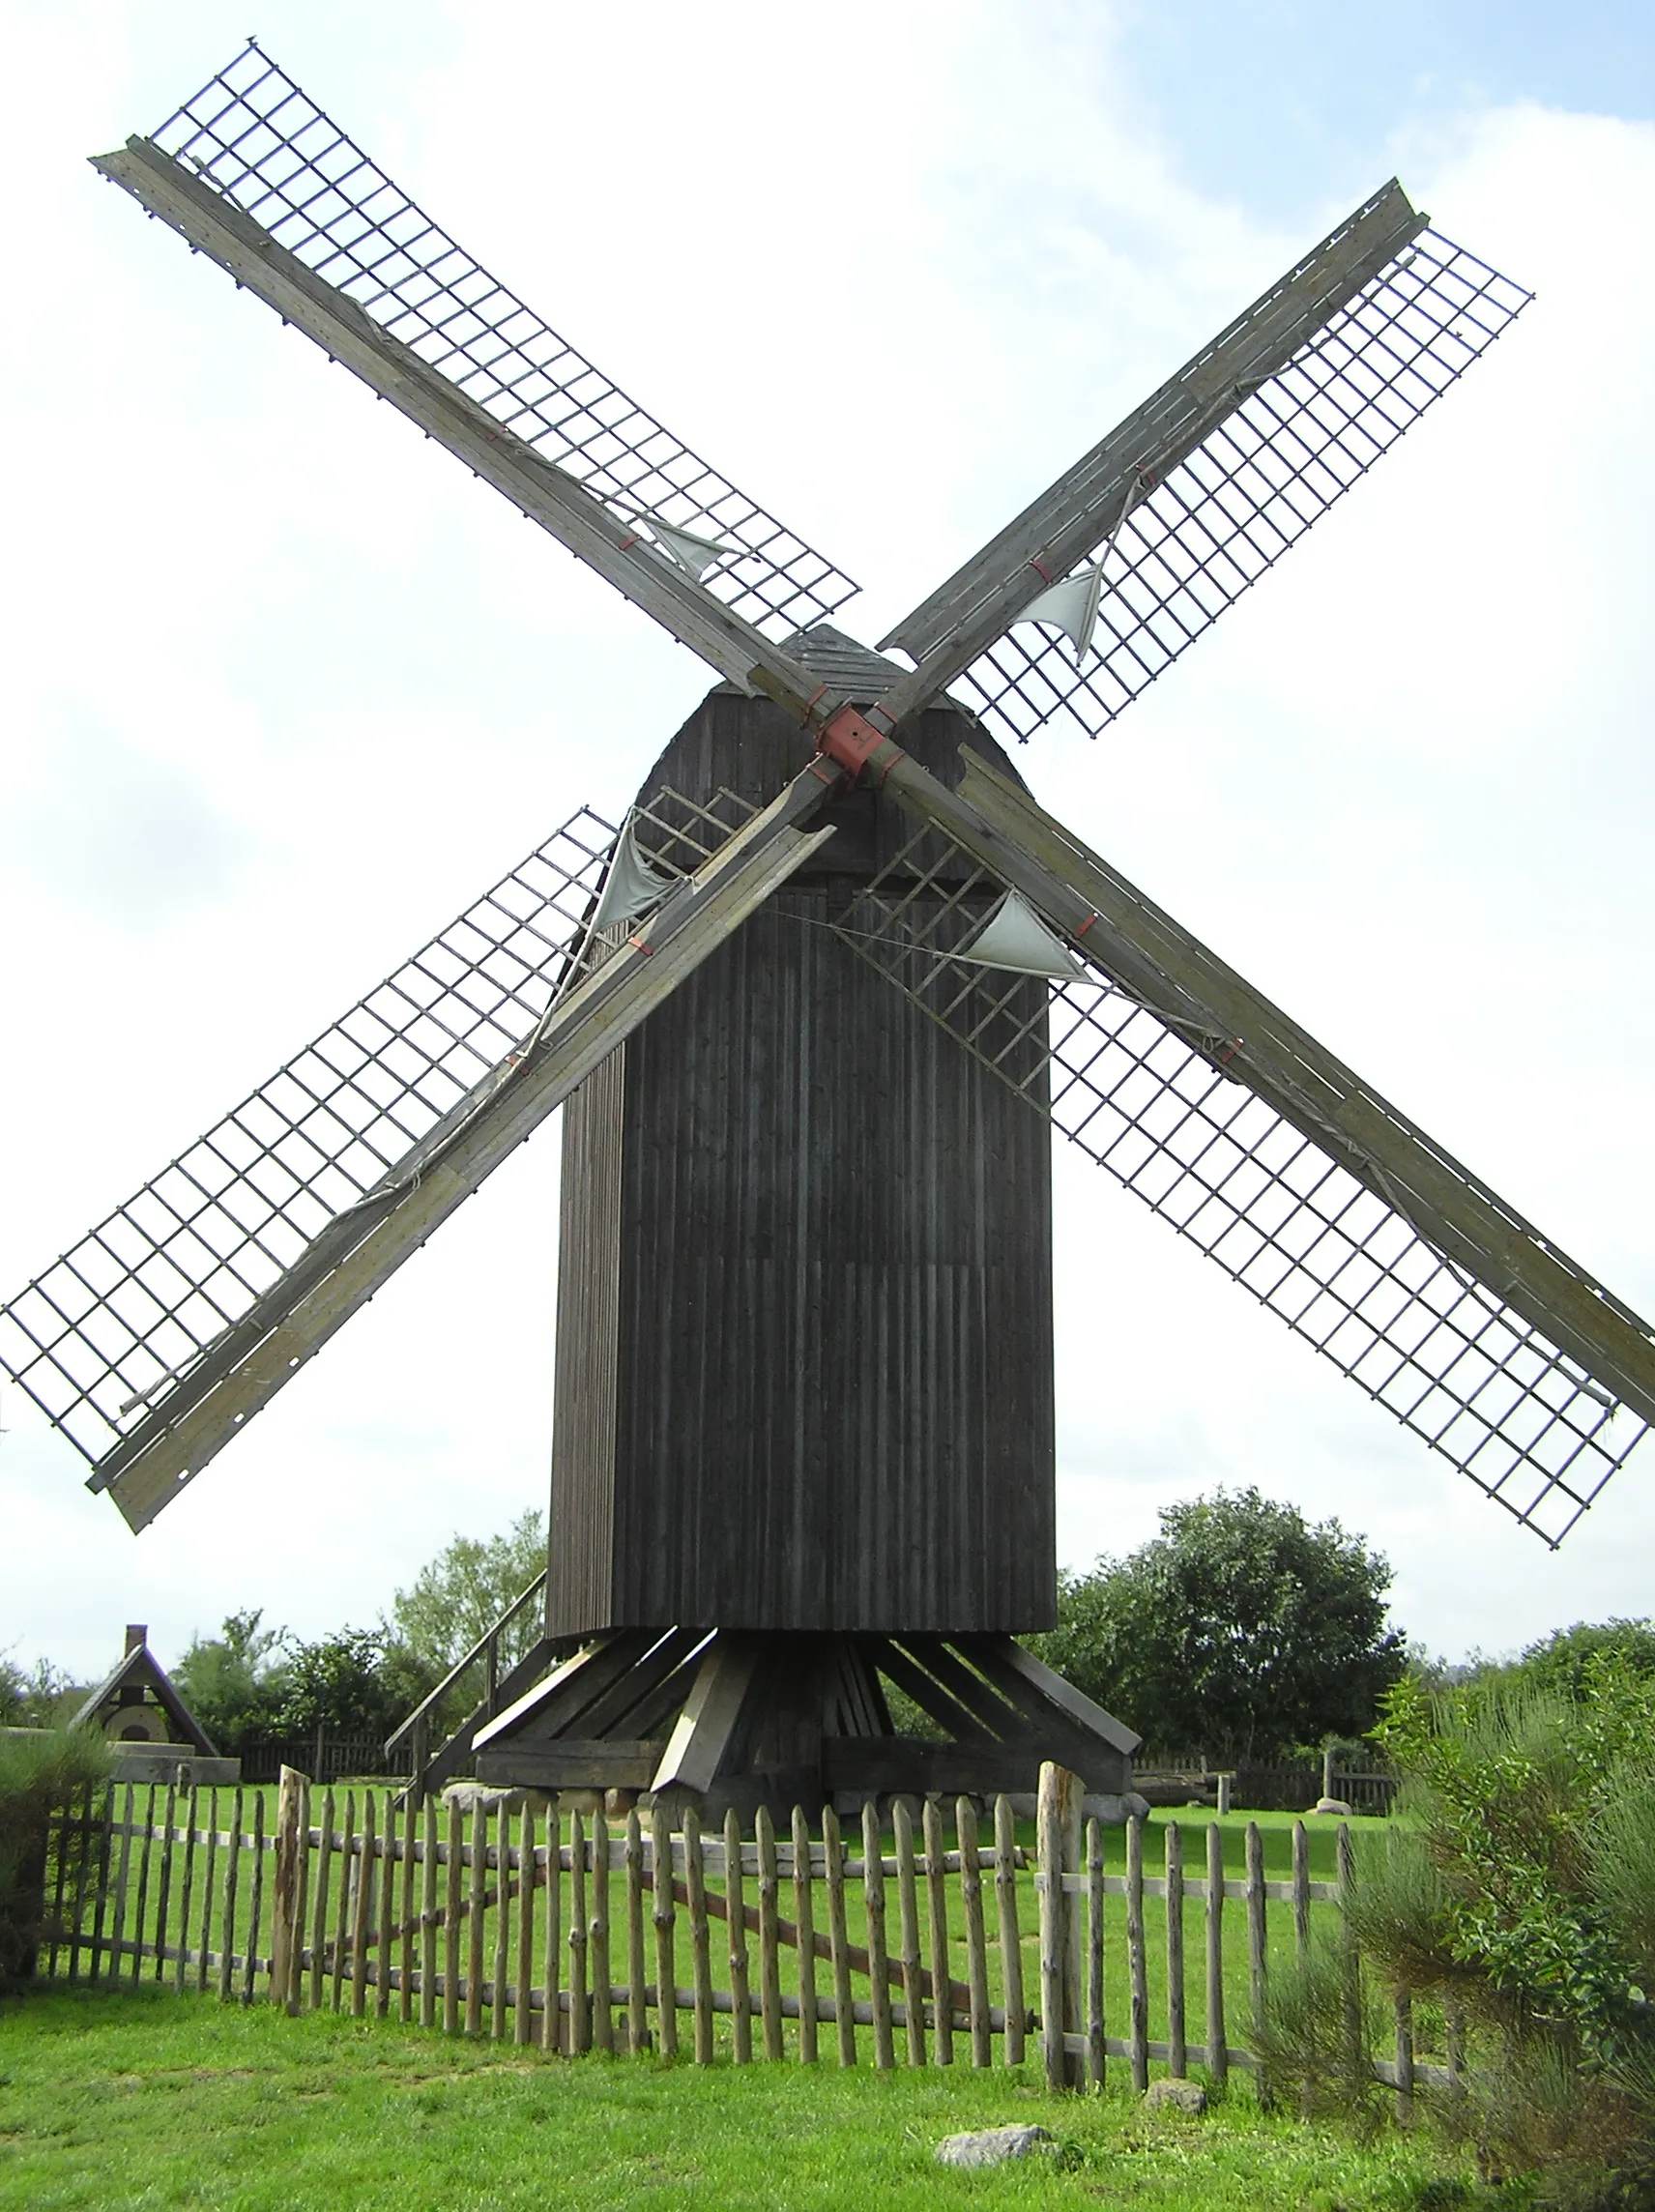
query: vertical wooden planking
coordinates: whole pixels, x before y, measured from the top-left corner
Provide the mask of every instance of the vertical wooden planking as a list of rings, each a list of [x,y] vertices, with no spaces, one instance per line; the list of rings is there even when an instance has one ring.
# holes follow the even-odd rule
[[[1101,2090],[1106,2081],[1106,2061],[1104,2016],[1104,1959],[1105,1924],[1104,1856],[1101,1822],[1094,1819],[1087,1823],[1087,1891],[1088,1897],[1086,1975],[1087,2070],[1089,2084]]]
[[[89,1981],[96,1987],[104,1956],[104,1932],[109,1896],[109,1876],[115,1820],[116,1788],[112,1782],[105,1785],[94,1919],[89,1965]]]
[[[218,1995],[221,2002],[229,2002],[232,1985],[236,1908],[242,1850],[242,1827],[244,1805],[244,1790],[238,1786],[233,1792],[227,1843],[218,1966]]]
[[[902,1977],[907,2062],[912,2067],[926,2064],[923,1985],[918,1931],[917,1891],[912,1819],[906,1799],[899,1795],[892,1801],[892,1821],[899,1906],[898,1962]]]
[[[766,2060],[781,2060],[783,2052],[779,1966],[779,1877],[773,1823],[768,1808],[762,1805],[756,1811],[754,1828],[757,1863],[760,1964],[760,2000]]]
[[[676,1926],[671,1819],[665,1805],[657,1801],[651,1814],[652,1902],[654,1947],[658,2047],[663,2058],[675,2058],[678,2049]]]
[[[724,1827],[725,1879],[734,2053],[737,2063],[745,2063],[751,2060],[751,2012],[740,1832],[736,1813],[733,1808],[726,1813]]]
[[[996,1855],[995,1884],[998,1931],[1001,1950],[1003,2004],[1005,2015],[1004,2060],[1007,2065],[1020,2065],[1025,2057],[1027,2022],[1018,1906],[1015,1882],[1017,1849],[1014,1818],[1008,1797],[1002,1794],[996,1798],[995,1817]]]
[[[383,1825],[379,1848],[379,1923],[377,1931],[374,2013],[379,2020],[389,2018],[392,1997],[392,1955],[397,1934],[397,1845],[398,1812],[395,1792],[388,1789],[384,1794]]]
[[[533,2000],[535,1955],[535,1912],[537,1881],[536,1812],[527,1798],[519,1813],[517,1851],[518,1873],[513,2042],[524,2048],[534,2041]]]
[[[951,1959],[946,1911],[946,1887],[944,1836],[940,1804],[929,1795],[924,1802],[922,1821],[926,1865],[927,1909],[934,2001],[936,2063],[945,2066],[953,2062],[953,2014]]]
[[[266,1850],[262,1790],[254,1795],[253,1823],[250,1842],[251,1857],[251,1887],[241,2002],[246,2006],[253,2003],[258,1965]]]
[[[284,1763],[279,1770],[276,1831],[276,1862],[272,1891],[272,1959],[270,1982],[270,2001],[295,2013],[298,1976],[296,1961],[303,1948],[303,1909],[300,1898],[300,1875],[305,1847],[301,1832],[302,1775]]]
[[[505,2040],[508,2004],[511,1926],[512,1877],[509,1814],[503,1799],[496,1811],[497,1831],[496,1853],[498,1878],[496,1886],[497,1901],[491,1976],[490,2033],[493,2040]]]
[[[212,1922],[216,1894],[215,1875],[218,1849],[218,1788],[214,1787],[209,1793],[206,1867],[204,1871],[196,1984],[198,1994],[205,1994],[208,1986]]]
[[[587,1879],[588,1845],[583,1815],[577,1808],[570,1816],[570,1897],[568,1933],[570,2011],[568,2051],[572,2056],[591,2049],[592,2027],[589,1993],[589,1933],[587,1917]]]
[[[1169,1821],[1165,1832],[1166,1935],[1169,2072],[1173,2079],[1183,2079],[1187,2073],[1187,2032],[1185,1988],[1184,1918],[1185,1892],[1182,1834],[1177,1821]]]
[[[798,2055],[801,2062],[812,2065],[818,2061],[818,2007],[811,1847],[808,1826],[802,1807],[796,1804],[792,1810],[791,1826],[795,1917],[798,1934]]]
[[[1224,1988],[1222,1918],[1224,1900],[1224,1870],[1222,1831],[1216,1819],[1208,1824],[1206,1837],[1205,1962],[1205,2028],[1207,2075],[1216,2087],[1222,2088],[1228,2081],[1228,2052]]]
[[[1398,2124],[1404,2127],[1411,2127],[1415,2119],[1415,2060],[1411,1999],[1407,1989],[1398,1988],[1394,1999],[1396,2086]]]
[[[436,1799],[426,1794],[421,1812],[422,1860],[421,1885],[420,1968],[420,2025],[429,2028],[436,2024],[440,1947],[438,1895],[440,1862]]]
[[[142,1847],[138,1861],[138,1874],[134,1911],[131,1979],[135,1989],[141,1979],[149,1881],[150,1855],[153,1847],[156,1785],[148,1786],[145,1815],[142,1829]]]
[[[1134,2090],[1142,2094],[1148,2086],[1148,2014],[1143,1852],[1144,1819],[1142,1815],[1129,1818],[1126,1832],[1126,1923],[1129,1979],[1129,2061]]]
[[[1267,1953],[1266,1902],[1262,1836],[1257,1821],[1249,1821],[1245,1837],[1246,1895],[1251,2028],[1254,2048],[1258,2050],[1263,2027]]]
[[[648,1979],[643,1897],[643,1848],[641,1820],[634,1805],[626,1814],[624,1837],[624,1867],[628,1969],[627,1990],[627,2049],[636,2055],[649,2047],[648,2003]]]
[[[700,2066],[713,2063],[712,2002],[709,1927],[700,1819],[693,1806],[686,1806],[682,1815],[685,1862],[685,1881],[692,1959],[694,2061]]]
[[[310,1978],[310,2008],[319,2010],[322,2002],[330,1890],[334,1850],[334,1792],[330,1786],[325,1790],[322,1801],[312,1925]]]
[[[973,2066],[979,2069],[992,2064],[992,2036],[977,1816],[973,1798],[962,1794],[956,1801],[955,1825],[961,1867],[961,1896],[967,1956]]]
[[[481,2011],[485,1974],[485,1919],[487,1889],[488,1816],[480,1797],[473,1800],[467,1893],[464,2030],[469,2038],[481,2032]]]
[[[877,1803],[871,1798],[864,1803],[862,1814],[864,1898],[876,2069],[883,2072],[894,2069],[894,2057],[886,1923],[886,1901],[882,1837]]]
[[[338,1894],[331,1966],[330,2007],[335,2014],[341,2010],[346,1965],[350,1950],[350,1934],[361,1875],[356,1850],[356,1798],[354,1790],[346,1790],[342,1827],[339,1836]]]
[[[824,1804],[822,1819],[830,1963],[833,1985],[837,2053],[842,2068],[855,2067],[857,2057],[847,1927],[844,1874],[845,1854],[838,1817],[831,1804]]]
[[[125,1938],[128,1884],[131,1855],[134,1804],[133,1785],[129,1783],[124,1786],[121,1823],[122,1830],[117,1874],[107,1979],[112,1985],[118,1983],[123,1967],[123,1945]],[[204,1938],[201,1948],[203,1964],[201,1970],[205,1975],[206,1942]],[[212,1892],[209,1884],[209,1906]]]
[[[171,1901],[175,1824],[178,1796],[177,1781],[167,1786],[160,1867],[155,1926],[155,1977],[158,1983],[165,1979],[165,1948]],[[54,1920],[52,1965],[54,1971],[57,1946],[55,1926],[60,1923],[65,1852],[60,1848],[58,1875],[58,1905]],[[64,1835],[67,1844],[67,1815]]]
[[[600,2050],[612,2052],[614,2046],[612,1999],[613,1995],[610,1926],[610,1845],[608,1824],[603,1812],[595,1812],[592,1819],[590,1965],[594,2044]]]
[[[463,1811],[457,1797],[448,1799],[443,1939],[443,2030],[449,2034],[458,2033],[461,2020],[460,2001],[461,1933],[464,1890]]]
[[[1292,1878],[1295,1955],[1301,1963],[1306,1957],[1310,1942],[1309,1897],[1309,1841],[1304,1823],[1302,1819],[1294,1821],[1292,1839]]]
[[[560,1998],[561,1973],[562,1828],[559,1801],[554,1794],[548,1802],[546,1825],[546,1903],[543,1952],[543,2004],[541,2044],[548,2052],[564,2051],[563,2013]]]
[[[352,2018],[363,2019],[365,2009],[369,1939],[373,1927],[373,1908],[375,1865],[374,1850],[377,1838],[376,1790],[364,1790],[363,1799],[363,1825],[356,1846],[358,1871],[354,1894],[351,1929],[351,1965],[349,2012]]]

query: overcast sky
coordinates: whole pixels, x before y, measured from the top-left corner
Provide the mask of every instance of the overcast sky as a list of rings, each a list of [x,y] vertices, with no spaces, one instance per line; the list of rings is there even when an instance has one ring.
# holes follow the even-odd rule
[[[257,21],[261,43],[444,223],[665,422],[865,584],[840,621],[869,642],[1391,172],[1444,230],[1540,295],[1488,360],[1100,742],[1038,741],[1018,761],[1044,801],[1643,1313],[1655,1312],[1655,1198],[1648,1119],[1652,631],[1655,40],[1643,6],[1392,5],[861,0],[826,12],[740,6],[290,5]],[[0,3],[10,226],[4,345],[6,753],[0,863],[6,978],[0,1290],[16,1289],[585,800],[613,813],[707,684],[705,672],[461,469],[85,166],[84,157],[153,127],[240,46],[245,9]],[[558,1143],[545,1130],[139,1540],[16,1389],[0,1396],[0,1646],[94,1674],[140,1617],[163,1658],[247,1605],[306,1634],[367,1620],[457,1528],[484,1535],[545,1496]],[[1396,1618],[1436,1650],[1508,1649],[1571,1619],[1650,1612],[1655,1442],[1637,1455],[1558,1555],[1548,1553],[1073,1152],[1058,1159],[1060,1546],[1075,1564],[1152,1534],[1159,1505],[1245,1481],[1365,1532],[1394,1562]]]

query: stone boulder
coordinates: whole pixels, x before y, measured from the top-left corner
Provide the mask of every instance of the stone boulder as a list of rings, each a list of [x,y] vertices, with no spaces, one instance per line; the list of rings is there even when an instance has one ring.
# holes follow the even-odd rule
[[[1188,2080],[1168,2078],[1152,2082],[1145,2094],[1144,2105],[1147,2111],[1172,2110],[1197,2117],[1205,2111],[1207,2104],[1206,2090],[1199,2083]]]
[[[934,2153],[939,2164],[958,2168],[985,2168],[1031,2156],[1055,2156],[1059,2147],[1048,2130],[1039,2125],[1010,2124],[988,2130],[958,2134],[944,2139]]]

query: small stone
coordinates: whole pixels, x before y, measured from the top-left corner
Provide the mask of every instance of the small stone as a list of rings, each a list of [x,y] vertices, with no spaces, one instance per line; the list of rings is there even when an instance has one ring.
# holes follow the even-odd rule
[[[1144,2103],[1147,2110],[1174,2110],[1195,2117],[1204,2113],[1207,2105],[1206,2091],[1201,2083],[1181,2079],[1163,2079],[1152,2082],[1145,2094]]]
[[[1348,1819],[1353,1817],[1353,1809],[1349,1802],[1329,1796],[1323,1796],[1318,1800],[1313,1812],[1319,1815],[1335,1816]]]
[[[1049,2131],[1038,2125],[1012,2124],[983,2131],[954,2135],[941,2141],[935,2153],[938,2164],[958,2168],[984,2168],[1033,2155],[1056,2155],[1057,2145]]]

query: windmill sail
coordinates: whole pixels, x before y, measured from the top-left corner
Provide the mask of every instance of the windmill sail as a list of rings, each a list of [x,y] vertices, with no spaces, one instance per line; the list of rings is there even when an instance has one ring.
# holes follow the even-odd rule
[[[1528,1527],[1557,1544],[1655,1419],[1655,1347],[1647,1324],[1011,785],[968,752],[962,794],[950,795],[905,756],[880,762],[886,783],[921,827],[838,917],[843,940],[1134,1194]],[[1015,888],[1063,930],[1093,970],[1088,980],[1062,982],[1031,1016],[1016,983],[989,981],[961,967],[983,922]]]
[[[1060,715],[1095,736],[1318,520],[1504,331],[1531,296],[1429,228],[1391,183],[889,634],[885,642],[904,649],[1004,737],[1022,738]],[[1086,656],[1030,630],[1038,598],[1079,584],[1105,542],[1101,597]]]
[[[143,1528],[479,1183],[684,976],[830,833],[798,827],[826,795],[823,781],[807,770],[767,809],[719,840],[650,934],[583,975],[570,967],[615,832],[584,812],[0,1311],[0,1362],[89,1460],[133,1528]],[[676,848],[707,848],[709,814],[683,801],[672,829]]]

